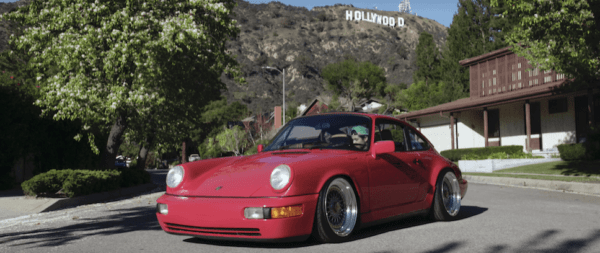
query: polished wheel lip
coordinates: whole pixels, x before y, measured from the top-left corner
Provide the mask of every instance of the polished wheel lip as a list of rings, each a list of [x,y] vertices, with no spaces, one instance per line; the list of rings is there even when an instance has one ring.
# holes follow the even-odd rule
[[[358,213],[357,199],[351,184],[346,180],[338,177],[329,184],[325,197],[325,205],[323,205],[324,210],[327,221],[330,227],[336,235],[343,237],[348,236],[353,230],[356,224]],[[338,212],[342,210],[342,214]],[[341,197],[341,200],[336,198]],[[336,201],[333,203],[330,201]]]
[[[460,189],[458,181],[456,177],[453,173],[449,172],[444,175],[441,187],[441,195],[443,202],[444,207],[447,213],[451,216],[456,216],[460,210],[461,202],[461,196]]]

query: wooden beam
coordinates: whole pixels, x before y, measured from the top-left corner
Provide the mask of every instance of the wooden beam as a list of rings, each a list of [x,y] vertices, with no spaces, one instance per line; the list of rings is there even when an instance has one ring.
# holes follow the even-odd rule
[[[531,146],[531,118],[530,105],[529,100],[526,100],[525,106],[525,110],[526,128],[527,139],[526,140],[526,146],[527,152],[529,152],[530,153],[532,149]]]
[[[451,149],[455,150],[454,137],[454,118],[453,113],[450,113],[450,121],[451,137],[450,135],[451,139]]]
[[[484,107],[483,115],[484,119],[484,133],[485,143],[485,147],[488,147],[489,145],[488,126],[488,114],[487,107]]]

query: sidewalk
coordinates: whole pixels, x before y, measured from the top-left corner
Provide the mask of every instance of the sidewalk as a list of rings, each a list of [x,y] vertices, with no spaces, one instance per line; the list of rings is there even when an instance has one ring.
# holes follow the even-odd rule
[[[74,198],[38,198],[24,195],[22,189],[16,189],[4,191],[0,191],[0,220],[8,219],[28,215],[52,211],[60,209],[89,204],[105,202],[121,198],[135,196],[158,188],[159,186],[153,183],[149,183],[142,185],[120,189],[109,192],[98,193]]]
[[[499,185],[512,186],[516,187],[540,189],[558,191],[581,194],[600,196],[600,183],[590,182],[585,183],[577,182],[570,182],[550,180],[530,179],[521,178],[503,177],[482,176],[462,175],[470,183],[475,183]]]

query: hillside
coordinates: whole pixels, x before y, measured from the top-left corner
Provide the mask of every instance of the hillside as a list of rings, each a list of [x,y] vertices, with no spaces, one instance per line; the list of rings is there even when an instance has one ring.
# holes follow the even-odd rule
[[[269,109],[276,105],[280,105],[282,100],[282,79],[279,71],[265,71],[262,66],[271,66],[286,69],[286,101],[309,102],[318,95],[326,95],[323,81],[320,76],[320,70],[328,64],[340,61],[347,57],[352,57],[359,61],[369,61],[385,69],[388,84],[412,83],[412,74],[415,69],[414,61],[419,32],[426,31],[433,35],[436,43],[440,47],[445,43],[447,28],[433,20],[409,14],[357,8],[350,5],[341,5],[316,7],[309,11],[303,7],[295,7],[275,2],[267,4],[253,4],[240,0],[234,10],[241,29],[240,37],[228,43],[228,47],[237,57],[248,82],[245,86],[237,85],[227,78],[223,78],[228,87],[227,97],[229,101],[243,101],[253,111]],[[365,21],[346,21],[346,10],[357,10],[404,19],[404,27],[390,27]]]
[[[240,36],[227,43],[228,50],[235,54],[247,81],[246,85],[239,85],[223,74],[222,80],[227,84],[228,90],[225,94],[229,102],[240,101],[247,105],[249,109],[255,112],[272,110],[273,106],[280,105],[282,100],[282,75],[277,71],[263,69],[264,65],[286,70],[286,102],[308,103],[318,95],[327,95],[320,72],[324,66],[351,57],[359,61],[369,61],[383,68],[386,72],[387,81],[391,84],[412,83],[412,74],[415,69],[415,50],[420,32],[425,31],[432,34],[437,45],[441,48],[447,36],[447,28],[433,20],[404,13],[355,8],[351,5],[341,5],[318,7],[308,10],[303,7],[295,7],[276,2],[265,4],[254,4],[240,0],[234,12],[240,28]],[[400,17],[404,19],[404,27],[391,27],[366,21],[346,20],[346,10],[393,17],[395,21]],[[9,35],[7,23],[1,23],[0,28],[0,51],[6,50]],[[14,3],[0,3],[0,14],[9,11],[19,5],[27,4],[31,0],[22,0]]]

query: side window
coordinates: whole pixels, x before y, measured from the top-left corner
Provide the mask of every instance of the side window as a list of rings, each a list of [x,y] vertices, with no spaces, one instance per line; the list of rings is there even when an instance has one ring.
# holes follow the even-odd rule
[[[427,141],[418,133],[411,129],[408,129],[407,133],[408,133],[409,142],[408,145],[410,150],[412,151],[427,150],[429,149],[429,145]]]
[[[381,141],[394,141],[395,145],[395,152],[402,151],[406,151],[406,144],[404,136],[404,126],[395,122],[391,121],[378,120],[376,121],[375,138],[374,142]]]

